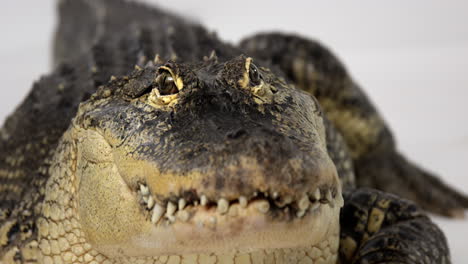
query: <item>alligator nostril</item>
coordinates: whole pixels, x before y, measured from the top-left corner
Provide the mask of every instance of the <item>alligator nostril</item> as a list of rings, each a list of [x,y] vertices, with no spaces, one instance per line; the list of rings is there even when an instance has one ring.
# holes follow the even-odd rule
[[[226,138],[231,139],[237,139],[245,135],[247,135],[247,131],[243,129],[239,129],[237,130],[228,132],[226,135]]]

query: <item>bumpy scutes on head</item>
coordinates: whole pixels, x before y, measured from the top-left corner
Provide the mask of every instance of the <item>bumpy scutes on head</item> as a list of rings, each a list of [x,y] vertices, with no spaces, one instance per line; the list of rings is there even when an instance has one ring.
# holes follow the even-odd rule
[[[190,254],[207,253],[225,254],[233,250],[252,252],[256,250],[312,246],[338,231],[338,213],[342,203],[341,190],[334,166],[327,153],[324,126],[319,106],[309,95],[290,87],[266,68],[256,66],[250,58],[240,56],[229,61],[207,60],[201,63],[189,64],[169,62],[159,67],[151,66],[136,70],[131,76],[114,78],[89,100],[81,105],[70,132],[77,144],[76,186],[78,193],[77,209],[82,230],[93,247],[109,256],[151,256],[176,253]]]

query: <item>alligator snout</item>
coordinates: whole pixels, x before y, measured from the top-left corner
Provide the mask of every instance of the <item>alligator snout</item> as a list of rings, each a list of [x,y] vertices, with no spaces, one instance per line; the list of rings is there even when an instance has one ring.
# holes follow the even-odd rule
[[[313,192],[318,187],[325,189],[336,187],[336,170],[327,153],[317,144],[310,143],[308,146],[304,145],[300,146],[298,140],[292,137],[288,137],[270,129],[262,127],[252,129],[240,128],[229,131],[226,135],[225,144],[214,149],[214,154],[207,167],[216,168],[211,179],[207,178],[204,183],[214,189],[217,193],[229,197],[242,195],[249,196],[256,192],[261,192],[271,196],[291,196],[299,199],[301,195]]]

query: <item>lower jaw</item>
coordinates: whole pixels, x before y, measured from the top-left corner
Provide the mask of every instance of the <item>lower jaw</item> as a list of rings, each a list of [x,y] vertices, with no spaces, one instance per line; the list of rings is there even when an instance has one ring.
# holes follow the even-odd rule
[[[339,237],[339,226],[337,221],[331,220],[332,224],[324,228],[328,229],[320,242],[306,246],[286,248],[273,248],[248,251],[237,251],[222,253],[187,254],[175,255],[168,255],[145,257],[124,257],[112,259],[115,264],[125,263],[156,264],[162,263],[167,264],[320,264],[336,264],[338,259]]]
[[[179,264],[313,264],[324,263],[337,264],[339,241],[339,233],[337,232],[328,236],[327,239],[316,245],[304,247],[277,249],[268,249],[245,253],[236,252],[224,254],[201,254],[179,255],[139,258],[122,258],[116,263],[139,263],[143,264],[152,263]]]
[[[160,263],[171,264],[271,264],[337,263],[337,256],[339,244],[339,207],[324,206],[307,214],[300,219],[293,220],[293,225],[283,226],[279,223],[268,223],[266,215],[246,211],[246,219],[254,222],[243,225],[247,229],[241,230],[244,234],[241,238],[233,231],[237,230],[234,222],[240,222],[237,218],[233,218],[226,215],[218,216],[217,226],[213,229],[197,225],[197,221],[213,215],[211,213],[199,213],[192,219],[194,223],[186,223],[176,222],[167,228],[150,226],[154,233],[147,229],[142,237],[132,237],[131,243],[117,245],[96,245],[96,250],[107,256],[112,263],[116,264],[125,263],[156,264]],[[165,247],[165,252],[181,252],[169,255],[159,254]],[[160,242],[156,244],[151,242],[158,238]],[[238,239],[225,239],[235,235]],[[229,231],[229,227],[235,229]],[[162,245],[161,241],[166,241]]]

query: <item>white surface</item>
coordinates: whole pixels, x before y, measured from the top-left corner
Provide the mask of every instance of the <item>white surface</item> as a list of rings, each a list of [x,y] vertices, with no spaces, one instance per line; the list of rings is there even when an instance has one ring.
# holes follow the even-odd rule
[[[367,0],[358,2],[318,1],[252,1],[243,0],[229,1],[196,1],[166,0],[157,2],[169,9],[201,21],[226,40],[237,41],[243,36],[262,30],[280,30],[298,33],[321,40],[334,50],[345,63],[357,81],[362,85],[379,108],[397,136],[400,149],[414,160],[443,176],[447,182],[468,194],[468,119],[466,115],[468,111],[468,1],[383,1]],[[32,82],[48,71],[51,39],[55,21],[54,0],[36,0],[2,1],[0,12],[0,71],[1,75],[0,122],[12,111],[30,89]],[[468,236],[468,220],[450,220],[433,217],[447,235],[451,249],[453,263],[468,263],[468,254],[465,241]]]

